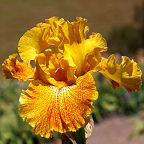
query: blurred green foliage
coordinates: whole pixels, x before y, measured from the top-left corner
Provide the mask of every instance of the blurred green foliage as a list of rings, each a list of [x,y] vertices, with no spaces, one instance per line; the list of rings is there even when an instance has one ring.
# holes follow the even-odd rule
[[[27,84],[22,85],[22,84],[12,80],[7,80],[1,79],[0,90],[0,144],[36,144],[38,143],[38,139],[34,133],[32,132],[30,127],[25,123],[22,120],[19,116],[18,113],[18,106],[19,102],[18,102],[21,89],[25,89]]]
[[[144,117],[142,117],[142,118],[138,120],[139,119],[135,119],[133,120],[134,124],[134,130],[130,136],[130,138],[132,138],[136,136],[144,134]]]

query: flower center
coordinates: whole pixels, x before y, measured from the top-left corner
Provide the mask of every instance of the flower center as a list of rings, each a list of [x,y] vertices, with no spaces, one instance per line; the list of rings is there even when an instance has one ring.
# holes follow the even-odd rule
[[[53,78],[57,81],[67,81],[67,71],[63,68],[57,68],[53,74],[52,75]]]

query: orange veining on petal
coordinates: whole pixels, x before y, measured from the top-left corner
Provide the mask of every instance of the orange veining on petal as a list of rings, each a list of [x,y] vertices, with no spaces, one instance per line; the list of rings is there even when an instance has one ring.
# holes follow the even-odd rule
[[[25,120],[32,126],[34,131],[38,134],[41,134],[42,136],[49,137],[52,131],[59,132],[63,133],[67,131],[75,131],[85,124],[84,118],[90,115],[92,108],[93,110],[92,101],[96,99],[97,99],[98,95],[93,78],[90,74],[87,74],[83,76],[78,78],[76,84],[71,86],[59,87],[54,86],[46,85],[37,81],[30,84],[28,90],[24,91],[21,95],[20,100],[20,113],[21,117]]]

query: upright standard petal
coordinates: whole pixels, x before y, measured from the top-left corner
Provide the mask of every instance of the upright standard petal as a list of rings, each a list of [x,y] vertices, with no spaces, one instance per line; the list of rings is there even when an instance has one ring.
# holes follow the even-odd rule
[[[34,69],[31,67],[30,62],[31,61],[27,61],[23,62],[22,63],[17,60],[18,54],[12,54],[14,55],[10,55],[8,59],[6,59],[2,65],[3,66],[2,71],[3,75],[7,78],[14,78],[19,80],[20,81],[24,81],[31,80],[33,78],[34,74]]]
[[[89,30],[87,26],[86,27],[87,20],[85,18],[77,17],[75,22],[64,21],[60,26],[59,24],[59,31],[63,37],[63,40],[65,44],[70,44],[70,45],[74,43],[80,43],[84,40],[86,39],[86,34]]]
[[[19,41],[18,48],[19,54],[22,60],[34,60],[37,55],[38,54],[45,48],[42,44],[42,42],[41,38],[43,33],[42,32],[41,28],[36,27],[32,28],[33,29],[27,31],[20,39]]]
[[[120,65],[118,63],[117,65],[116,59],[114,55],[112,55],[107,59],[103,59],[99,65],[98,65],[97,69],[100,69],[97,71],[99,71],[111,81],[112,87],[113,88],[115,89],[119,87],[119,85],[121,85],[125,87],[129,92],[134,92],[139,91],[142,83],[141,77],[142,73],[140,69],[137,64],[137,63],[125,56],[122,57],[122,61]]]
[[[107,43],[105,39],[104,39],[100,33],[92,33],[94,34],[90,35],[89,39],[86,39],[85,44],[85,51],[86,55],[88,53],[90,53],[94,51],[94,49],[100,52],[104,52],[107,51]]]
[[[28,90],[24,91],[21,95],[20,100],[20,116],[25,120],[32,126],[34,131],[38,134],[45,137],[49,137],[50,136],[52,132],[58,132],[62,133],[70,131],[75,131],[79,129],[80,127],[84,125],[85,121],[84,119],[89,116],[93,108],[92,103],[92,101],[97,99],[98,95],[97,90],[96,92],[95,82],[91,74],[87,74],[83,76],[82,76],[77,79],[76,84],[71,86],[59,87],[48,85],[43,84],[38,81],[36,83],[36,81],[30,84]]]
[[[58,20],[58,18],[54,17],[50,19],[49,19],[47,23],[39,23],[33,28],[29,30],[20,38],[18,46],[19,54],[22,60],[34,60],[36,56],[40,53],[45,49],[53,45],[58,46],[61,42],[62,39],[60,38],[58,28],[58,23],[59,25],[61,20]],[[53,20],[55,19],[56,21]]]
[[[64,47],[64,58],[68,60],[71,58],[74,61],[72,61],[77,67],[76,71],[76,75],[79,76],[93,69],[101,60],[101,56],[100,52],[103,52],[107,50],[107,44],[104,38],[99,33],[95,34],[94,33],[88,38],[90,39],[83,39],[83,41],[81,41],[81,43],[76,42],[71,44],[65,44]]]

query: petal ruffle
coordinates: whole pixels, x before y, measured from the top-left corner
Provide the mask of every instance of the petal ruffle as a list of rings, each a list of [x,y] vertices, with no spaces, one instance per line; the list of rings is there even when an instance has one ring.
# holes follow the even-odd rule
[[[102,36],[100,33],[92,33],[94,34],[90,35],[89,39],[86,39],[85,44],[85,63],[83,69],[84,73],[85,73],[93,69],[101,62],[102,56],[101,58],[101,53],[99,52],[103,52],[107,51],[107,45],[106,41]]]
[[[61,40],[59,36],[58,25],[60,23],[57,17],[52,17],[54,18],[49,19],[47,23],[39,23],[33,28],[29,30],[20,38],[18,46],[19,54],[22,60],[34,60],[37,55],[42,51],[47,48],[53,45],[58,46],[61,42]]]
[[[37,81],[36,83],[36,81],[30,84],[28,90],[24,91],[21,95],[20,100],[20,116],[25,120],[32,126],[34,131],[38,134],[45,137],[49,137],[50,136],[52,132],[58,132],[62,133],[70,131],[75,131],[77,130],[84,125],[85,121],[84,119],[88,116],[89,116],[93,108],[92,103],[92,101],[97,99],[98,95],[97,90],[96,92],[95,82],[91,74],[87,74],[78,78],[75,85],[68,86],[64,87],[58,87],[49,85],[49,86],[44,84]]]
[[[75,74],[75,67],[73,67],[71,63],[71,66],[70,63],[66,60],[64,60],[62,54],[58,53],[57,54],[53,53],[51,48],[43,53],[38,55],[36,62],[36,70],[35,77],[40,80],[41,80],[45,83],[50,84],[57,86],[62,86],[69,85],[73,83],[75,83],[76,78],[74,74]]]
[[[142,73],[140,69],[137,64],[137,63],[125,56],[122,57],[122,61],[120,65],[118,63],[117,65],[116,59],[114,55],[112,55],[107,59],[103,59],[101,63],[98,65],[97,69],[99,69],[100,70],[96,70],[100,72],[110,80],[112,85],[110,86],[115,89],[119,87],[119,85],[121,85],[125,87],[129,92],[133,92],[139,91],[140,88],[142,83],[141,77]]]
[[[86,39],[85,44],[85,51],[86,55],[88,53],[90,53],[94,51],[94,49],[100,52],[104,52],[107,51],[107,43],[105,39],[104,39],[100,33],[92,33],[94,34],[90,35],[89,39]]]
[[[3,66],[2,71],[3,75],[7,78],[13,78],[17,79],[21,81],[25,81],[30,80],[33,78],[34,74],[34,69],[31,67],[30,62],[31,61],[27,61],[23,62],[22,63],[17,60],[18,54],[12,54],[14,55],[10,55],[8,59],[6,59],[2,65]]]
[[[88,71],[93,69],[101,60],[101,56],[100,52],[103,52],[107,50],[107,44],[104,38],[99,33],[95,34],[93,33],[89,38],[84,40],[80,42],[82,43],[74,43],[70,45],[71,44],[65,44],[64,47],[64,57],[67,61],[68,60],[71,58],[73,60],[72,62],[77,66],[76,75],[79,76]]]
[[[81,17],[77,17],[75,22],[64,21],[65,22],[60,25],[59,26],[59,31],[61,34],[63,38],[63,42],[66,44],[70,44],[70,45],[74,43],[80,43],[84,40],[86,39],[86,34],[89,30],[87,26],[86,25],[87,21],[86,19]]]
[[[75,42],[78,43],[79,43],[86,38],[86,32],[88,31],[88,27],[85,26],[87,20],[79,17],[77,17],[77,21],[72,23],[69,22],[64,20],[65,19],[58,19],[58,17],[53,17],[45,20],[45,23],[39,23],[33,28],[29,30],[20,38],[18,46],[19,53],[22,60],[34,60],[37,55],[42,51],[47,48],[51,46],[59,47],[63,47],[64,44],[69,43],[71,44]]]
[[[90,39],[86,39],[86,33],[89,31],[87,25],[86,27],[87,20],[83,18],[79,17],[77,17],[75,22],[70,22],[63,19],[59,19],[58,17],[53,17],[45,20],[45,23],[39,23],[33,28],[25,33],[21,38],[18,45],[19,53],[21,57],[22,60],[35,60],[39,53],[40,54],[45,49],[51,47],[49,46],[53,46],[54,53],[59,53],[63,54],[63,60],[67,62],[72,68],[70,69],[70,73],[74,72],[77,77],[84,74],[85,73],[93,68],[93,64],[95,66],[100,62],[101,58],[100,52],[103,52],[107,50],[107,44],[104,38],[98,32],[97,34],[93,33],[89,38]]]
[[[19,54],[22,60],[34,60],[37,55],[44,49],[46,48],[45,44],[43,43],[41,37],[42,39],[42,36],[43,32],[41,28],[37,27],[36,27],[32,28],[33,29],[27,31],[20,39],[18,44],[18,48]]]

